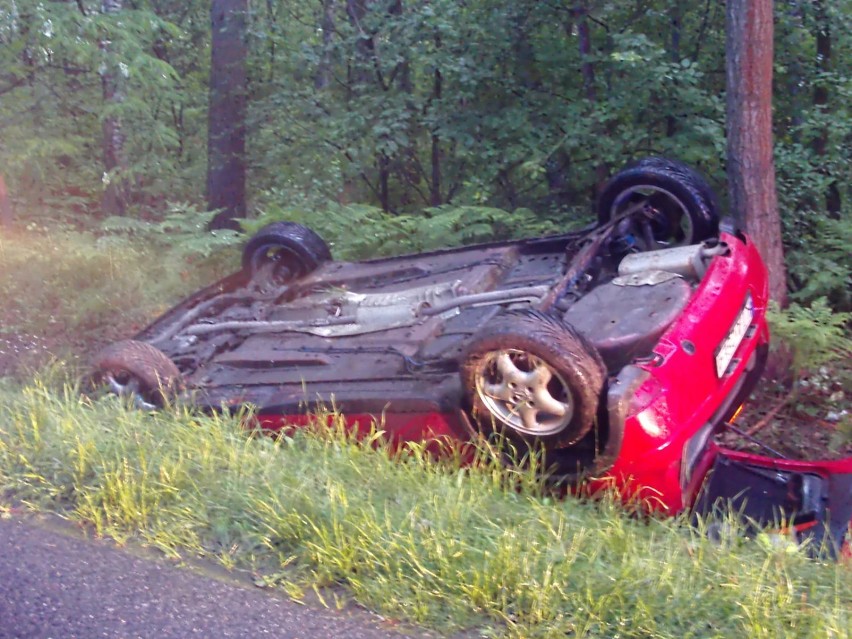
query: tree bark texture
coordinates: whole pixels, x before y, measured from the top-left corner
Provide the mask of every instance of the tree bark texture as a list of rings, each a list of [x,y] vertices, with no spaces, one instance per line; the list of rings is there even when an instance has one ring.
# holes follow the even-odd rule
[[[105,187],[102,199],[101,208],[105,215],[121,215],[125,213],[129,197],[129,184],[126,178],[127,160],[125,154],[126,137],[123,131],[121,119],[114,112],[103,119],[102,128],[102,147],[105,181]],[[103,39],[98,43],[103,58],[100,73],[104,106],[113,110],[125,101],[124,81],[124,69],[109,40]],[[106,15],[118,15],[123,7],[123,0],[101,0],[101,12]]]
[[[773,0],[726,0],[726,20],[727,148],[727,166],[731,211],[745,226],[760,252],[769,270],[770,297],[783,306],[787,300],[786,275],[784,263],[780,219],[777,202],[773,153],[772,121],[773,25]]]
[[[580,2],[574,7],[573,12],[576,23],[578,34],[578,45],[585,96],[591,102],[597,102],[594,65],[591,60],[592,49],[591,38],[588,22],[588,7],[586,2]]]
[[[431,168],[430,191],[430,206],[438,206],[442,203],[441,192],[441,150],[440,137],[438,133],[437,126],[432,129],[431,140]],[[440,68],[436,67],[434,71],[432,100],[433,104],[440,103],[443,96],[443,76]],[[441,34],[436,32],[434,39],[436,49],[440,49],[442,46]]]
[[[246,40],[248,0],[211,0],[211,64],[209,86],[207,199],[209,209],[222,209],[210,222],[210,229],[238,228],[237,219],[246,217],[246,160],[245,153],[247,86],[247,45]]]
[[[13,217],[11,203],[5,181],[2,175],[0,175],[0,227],[8,227],[12,225]]]

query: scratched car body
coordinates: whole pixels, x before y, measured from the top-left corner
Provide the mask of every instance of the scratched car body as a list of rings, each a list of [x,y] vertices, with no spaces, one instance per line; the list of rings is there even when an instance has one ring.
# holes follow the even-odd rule
[[[794,462],[724,450],[715,442],[760,377],[768,349],[766,269],[751,239],[730,224],[720,226],[714,198],[700,176],[679,163],[651,157],[629,166],[606,184],[598,204],[598,223],[582,231],[357,262],[334,261],[322,239],[305,227],[284,221],[263,229],[246,244],[241,270],[188,298],[130,340],[113,344],[96,358],[97,374],[118,393],[133,395],[138,403],[149,408],[171,391],[209,410],[252,405],[262,425],[300,424],[315,402],[333,402],[353,428],[368,429],[375,421],[395,440],[469,439],[501,433],[521,447],[543,447],[558,476],[591,487],[614,486],[626,500],[639,500],[649,509],[674,514],[691,507],[707,513],[720,498],[733,499],[758,524],[782,520],[842,539],[851,514],[852,461]]]

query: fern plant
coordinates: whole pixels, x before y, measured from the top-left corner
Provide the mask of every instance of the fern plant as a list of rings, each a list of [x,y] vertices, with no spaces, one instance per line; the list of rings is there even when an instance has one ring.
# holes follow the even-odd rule
[[[802,222],[792,224],[795,237],[788,238],[791,246],[787,254],[787,265],[792,287],[792,299],[805,303],[820,297],[826,297],[833,307],[839,310],[852,309],[852,260],[850,260],[850,247],[852,247],[852,222],[844,219],[833,219],[812,211]]]
[[[511,212],[483,206],[445,206],[426,209],[420,214],[389,214],[373,206],[329,204],[323,211],[312,211],[269,204],[257,218],[243,222],[243,229],[250,234],[269,223],[282,220],[294,221],[310,227],[325,239],[337,259],[360,259],[425,251],[480,242],[516,238],[524,236],[552,234],[563,230],[550,221],[543,221],[528,209],[518,209]]]
[[[782,405],[796,404],[798,411],[815,417],[829,409],[835,409],[837,425],[831,437],[830,448],[837,451],[852,444],[852,416],[845,410],[839,410],[838,404],[843,402],[845,395],[843,390],[830,392],[839,372],[841,380],[849,373],[845,364],[852,358],[852,342],[848,330],[852,313],[833,312],[825,298],[818,298],[808,307],[794,303],[782,312],[775,304],[769,311],[768,318],[776,347],[781,349],[791,360],[791,378],[797,381],[783,401]],[[806,384],[811,390],[810,399],[802,397],[802,391]],[[814,396],[819,398],[813,406]]]
[[[776,305],[769,310],[768,317],[773,337],[787,346],[792,354],[792,365],[794,374],[798,377],[805,371],[814,370],[834,360],[841,360],[852,356],[852,340],[847,335],[846,330],[852,318],[852,313],[833,312],[825,298],[818,298],[808,307],[794,303],[781,312]]]
[[[243,237],[239,232],[227,229],[210,231],[206,227],[217,211],[200,211],[194,204],[183,202],[169,203],[167,214],[159,221],[150,221],[128,217],[107,217],[101,224],[101,230],[107,243],[113,238],[131,237],[144,240],[151,244],[164,245],[184,256],[208,257],[221,248],[233,246],[241,242]]]

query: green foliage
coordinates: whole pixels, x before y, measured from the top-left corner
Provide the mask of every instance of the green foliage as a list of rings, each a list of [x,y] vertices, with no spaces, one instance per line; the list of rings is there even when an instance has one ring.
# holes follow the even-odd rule
[[[225,229],[211,231],[206,228],[217,211],[199,211],[195,204],[169,202],[167,214],[160,221],[147,221],[136,218],[114,216],[104,219],[100,224],[100,230],[108,236],[133,238],[138,244],[165,247],[186,257],[207,258],[224,248],[235,246],[243,240],[242,235],[236,231]],[[108,243],[103,237],[101,243]]]
[[[852,354],[852,342],[847,335],[852,313],[834,313],[824,298],[818,298],[807,308],[794,303],[781,312],[776,306],[768,314],[773,339],[786,345],[792,353],[792,364],[794,372],[797,376],[807,370],[815,370],[821,366],[834,360],[848,359]]]
[[[348,255],[369,255],[435,246],[423,237],[447,233],[449,244],[514,233],[498,227],[492,235],[463,218],[486,216],[485,209],[516,212],[493,226],[539,228],[526,211],[561,228],[587,218],[602,180],[630,159],[647,154],[671,155],[699,167],[725,195],[724,3],[651,0],[641,3],[586,3],[574,7],[535,1],[349,2],[274,0],[252,5],[249,24],[247,155],[252,210],[270,212],[270,200],[280,209],[320,212],[333,202],[365,225],[324,232]],[[99,2],[0,1],[0,167],[24,223],[43,215],[88,228],[98,216],[105,183],[121,179],[130,191],[129,219],[162,219],[172,201],[199,202],[204,188],[210,48],[209,2],[125,3],[120,14],[102,15]],[[779,198],[793,297],[802,304],[824,296],[838,310],[852,309],[849,260],[852,172],[852,0],[814,3],[775,2],[775,94],[773,108]],[[121,120],[127,168],[105,173],[102,155],[103,122],[114,115]],[[105,71],[120,79],[122,100],[106,100],[101,79]],[[187,246],[207,254],[218,242],[187,233]],[[830,56],[817,48],[824,37],[830,38]],[[322,221],[316,213],[309,225],[344,227]],[[425,235],[415,223],[425,209]],[[147,232],[110,220],[108,225]],[[364,9],[357,19],[346,8]],[[461,216],[454,222],[445,205]],[[362,227],[366,237],[350,238]]]
[[[530,475],[520,491],[495,458],[484,455],[479,466],[460,468],[457,460],[437,465],[425,446],[413,444],[393,453],[382,446],[379,432],[360,444],[341,430],[339,414],[321,414],[312,432],[300,431],[278,439],[250,435],[241,426],[240,417],[199,415],[177,409],[151,414],[129,409],[114,398],[92,402],[70,387],[52,390],[38,383],[0,395],[0,477],[6,493],[38,509],[55,510],[117,540],[138,540],[171,555],[200,554],[253,573],[261,586],[279,586],[297,600],[314,588],[321,596],[358,602],[391,617],[431,626],[442,632],[507,638],[615,637],[846,637],[852,588],[847,566],[810,560],[789,539],[762,534],[750,543],[730,524],[717,545],[681,520],[639,520],[622,512],[614,501],[591,504],[572,499],[553,500]]]
[[[791,283],[793,299],[805,303],[825,297],[835,309],[844,310],[852,309],[852,238],[852,222],[848,219],[832,219],[812,211],[807,211],[792,219],[788,218],[787,239],[791,249],[787,259],[788,273]]]
[[[242,225],[249,235],[268,223],[281,220],[295,221],[310,227],[327,241],[336,259],[359,259],[424,251],[479,242],[536,235],[554,234],[565,230],[550,222],[540,220],[529,210],[521,209],[511,212],[480,206],[453,207],[449,206],[426,209],[420,214],[388,214],[377,208],[363,205],[340,205],[328,204],[324,209],[308,211],[296,208],[283,208],[270,204],[260,216]]]
[[[161,15],[147,8],[126,7],[117,15],[101,14],[99,2],[24,2],[0,2],[0,86],[0,134],[4,142],[0,149],[0,162],[14,196],[21,201],[23,212],[43,202],[60,213],[97,213],[105,179],[122,180],[131,184],[136,203],[163,201],[167,193],[172,197],[180,186],[187,197],[186,185],[199,174],[193,157],[186,155],[190,144],[204,148],[204,105],[207,99],[196,75],[207,68],[189,25],[198,18],[192,7],[174,7],[174,13]],[[120,175],[105,175],[101,157],[102,121],[111,115],[121,118],[127,169]],[[120,79],[122,101],[105,101],[101,81],[103,72]],[[69,195],[82,200],[77,207],[68,202]],[[180,56],[191,50],[192,61]],[[185,23],[177,24],[170,20],[179,16]]]

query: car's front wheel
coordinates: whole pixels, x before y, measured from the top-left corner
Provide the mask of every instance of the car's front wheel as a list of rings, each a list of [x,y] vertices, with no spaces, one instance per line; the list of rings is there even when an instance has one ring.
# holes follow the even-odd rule
[[[473,417],[482,432],[503,432],[508,436],[528,444],[542,443],[549,448],[567,447],[581,440],[593,427],[606,375],[605,367],[597,351],[577,331],[554,316],[528,310],[503,314],[477,335],[466,350],[461,365],[462,380],[470,401]]]

